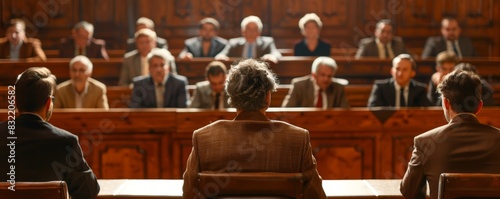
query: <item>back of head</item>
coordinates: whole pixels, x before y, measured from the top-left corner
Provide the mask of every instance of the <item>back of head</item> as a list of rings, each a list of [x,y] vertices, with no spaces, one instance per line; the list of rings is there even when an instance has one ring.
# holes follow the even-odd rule
[[[216,19],[208,17],[206,18],[205,18],[201,20],[200,19],[199,25],[199,29],[201,29],[204,24],[212,24],[214,27],[216,31],[218,31],[220,27],[220,26],[219,22]]]
[[[478,74],[478,71],[476,66],[469,63],[461,63],[457,64],[454,68],[454,70],[463,70],[467,71],[472,72],[475,74]]]
[[[262,61],[258,61],[254,59],[246,59],[240,61],[230,68],[225,87],[226,91],[229,96],[229,104],[239,110],[246,111],[255,111],[267,108],[266,97],[268,93],[276,90],[277,86],[277,81],[276,76],[268,67],[267,63]]]
[[[19,77],[15,85],[16,87],[16,106],[20,112],[36,112],[40,110],[45,104],[50,96],[52,95],[56,85],[56,77],[52,74],[50,70],[44,67],[32,67],[23,72]]]
[[[452,63],[456,64],[460,61],[459,60],[455,53],[448,51],[444,51],[440,53],[436,56],[436,66],[438,67],[442,65],[444,63]]]
[[[479,76],[470,71],[460,70],[455,70],[444,77],[444,80],[438,85],[437,89],[440,94],[444,97],[449,100],[452,109],[457,113],[467,112],[468,113],[475,113],[479,106],[480,105],[482,89],[481,82]]]
[[[207,79],[210,76],[217,76],[221,74],[226,74],[227,72],[227,71],[226,67],[224,63],[219,61],[211,61],[207,66],[205,70],[205,75]]]
[[[136,24],[136,26],[143,25],[147,27],[148,29],[153,30],[154,30],[155,26],[154,22],[150,19],[145,17],[140,17],[142,18],[137,19]]]

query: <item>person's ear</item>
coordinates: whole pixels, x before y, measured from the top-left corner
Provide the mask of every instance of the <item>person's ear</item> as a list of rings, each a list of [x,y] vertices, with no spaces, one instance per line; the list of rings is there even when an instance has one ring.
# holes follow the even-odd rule
[[[442,96],[441,95],[442,100],[442,104],[443,104],[446,110],[450,110],[451,109],[451,105],[448,99]]]
[[[477,108],[474,113],[476,114],[482,109],[483,105],[484,105],[482,100],[480,100]]]

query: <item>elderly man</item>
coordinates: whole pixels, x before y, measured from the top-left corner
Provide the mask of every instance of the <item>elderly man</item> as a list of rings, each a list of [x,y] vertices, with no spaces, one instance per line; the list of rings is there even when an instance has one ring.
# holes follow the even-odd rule
[[[439,53],[436,58],[436,72],[432,75],[427,87],[428,91],[427,92],[427,97],[431,104],[437,106],[441,106],[441,100],[439,99],[439,95],[437,92],[437,86],[441,83],[444,78],[444,76],[448,74],[454,70],[456,64],[458,64],[459,60],[455,53],[453,52],[448,51],[444,51],[440,53]]]
[[[377,57],[381,59],[392,59],[400,54],[404,54],[408,53],[404,43],[401,37],[393,36],[393,28],[390,20],[381,20],[376,24],[376,28],[374,33],[374,37],[367,38],[361,39],[358,50],[354,58],[371,57]]]
[[[277,63],[279,58],[281,57],[281,53],[277,49],[274,42],[274,38],[270,37],[261,36],[263,26],[262,22],[259,17],[255,16],[248,16],[242,20],[241,25],[241,32],[243,37],[234,38],[229,40],[228,44],[226,46],[215,58],[219,60],[227,60],[231,57],[254,58],[261,58],[265,60]]]
[[[59,49],[59,57],[64,58],[72,58],[79,55],[83,55],[90,58],[102,58],[108,60],[109,58],[105,46],[105,41],[103,40],[93,38],[94,26],[90,23],[86,21],[81,21],[75,25],[71,32],[72,33],[71,37],[62,39]]]
[[[69,65],[70,77],[71,79],[58,85],[55,94],[56,100],[54,104],[54,108],[102,108],[107,110],[109,107],[106,92],[106,85],[90,77],[92,73],[93,64],[87,57],[79,55],[72,59]]]
[[[166,49],[154,49],[148,54],[147,58],[149,70],[149,75],[145,76],[140,76],[133,79],[133,88],[131,97],[131,101],[129,105],[130,108],[164,108],[168,107],[175,108],[186,108],[188,103],[189,95],[186,88],[186,80],[183,79],[169,72],[170,54]]]
[[[426,96],[426,88],[425,84],[416,81],[412,79],[416,73],[416,64],[409,54],[402,54],[393,59],[391,71],[392,78],[390,78],[383,80],[376,80],[373,86],[368,102],[368,107],[413,107],[430,106]]]
[[[145,75],[149,75],[149,69],[148,62],[146,57],[156,46],[156,33],[149,29],[141,29],[135,33],[135,42],[137,49],[127,53],[124,55],[124,59],[122,65],[121,72],[118,85],[123,86],[127,86],[131,84],[133,79],[138,76]]]
[[[145,17],[140,17],[142,18],[137,19],[136,23],[135,32],[136,32],[142,29],[149,29],[153,31],[155,31],[155,26],[154,22],[150,19]],[[136,37],[127,39],[127,52],[130,52],[137,49],[136,41]],[[156,46],[157,48],[161,48],[168,49],[168,44],[166,39],[160,37],[156,37]]]
[[[204,108],[215,109],[228,108],[229,106],[226,99],[227,95],[224,89],[224,84],[226,80],[226,68],[225,64],[219,61],[213,61],[208,64],[205,70],[206,81],[198,82],[191,101],[190,108]]]
[[[452,52],[456,54],[458,58],[469,57],[473,57],[477,56],[476,51],[470,39],[461,35],[461,29],[457,20],[453,18],[444,18],[441,22],[441,36],[437,36],[428,38],[425,45],[424,49],[422,53],[422,58],[424,59],[437,56],[440,52],[445,51]]]
[[[346,98],[344,90],[344,86],[348,82],[345,80],[333,78],[337,70],[337,64],[331,57],[317,57],[312,64],[311,73],[313,74],[302,77],[294,78],[291,83],[292,87],[282,103],[282,107],[307,107],[328,108],[341,107],[346,108],[350,106]]]
[[[194,57],[214,57],[224,49],[227,43],[227,40],[217,36],[217,33],[220,27],[219,23],[216,19],[210,18],[203,18],[199,23],[199,36],[195,37],[185,40],[185,46],[179,55],[179,58],[186,60],[190,60]]]
[[[0,59],[8,59],[12,60],[25,59],[28,61],[46,61],[46,56],[42,49],[40,40],[33,38],[27,38],[25,34],[25,22],[20,19],[11,19],[7,25],[6,38],[0,38]]]

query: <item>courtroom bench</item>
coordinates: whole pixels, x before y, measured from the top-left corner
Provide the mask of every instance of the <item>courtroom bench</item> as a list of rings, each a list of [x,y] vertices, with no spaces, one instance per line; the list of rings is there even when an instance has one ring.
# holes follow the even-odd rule
[[[121,49],[106,49],[106,50],[108,54],[109,58],[123,58],[126,52],[125,51],[127,50]],[[48,58],[60,58],[59,55],[59,50],[47,50],[45,49],[43,50],[47,57]]]

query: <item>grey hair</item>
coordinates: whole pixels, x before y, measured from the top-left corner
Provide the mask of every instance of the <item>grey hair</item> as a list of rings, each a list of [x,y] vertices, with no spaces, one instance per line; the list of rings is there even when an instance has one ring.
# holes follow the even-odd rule
[[[90,35],[93,35],[94,31],[94,27],[93,24],[90,23],[86,21],[83,21],[76,23],[73,29],[76,30],[81,28],[88,32],[89,32]]]
[[[263,25],[261,19],[259,17],[251,15],[251,16],[246,17],[242,20],[241,25],[241,30],[245,30],[247,25],[252,22],[257,24],[256,25],[258,26],[259,32],[261,32],[263,27]]]
[[[165,49],[156,48],[152,49],[150,53],[146,56],[148,63],[150,63],[151,58],[156,57],[161,58],[167,62],[169,66],[170,72],[174,74],[177,74],[175,61],[175,57],[167,50]]]
[[[327,66],[331,68],[335,71],[337,71],[338,67],[336,61],[332,58],[323,56],[319,56],[321,57],[316,58],[313,63],[311,69],[311,73],[316,74],[316,73],[320,64],[321,65]]]
[[[134,37],[136,39],[140,36],[146,36],[154,40],[158,39],[157,38],[157,36],[156,32],[150,29],[142,29],[135,32]]]
[[[305,15],[300,19],[298,24],[302,34],[304,34],[305,30],[305,24],[309,22],[315,22],[317,25],[319,29],[321,29],[323,24],[321,20],[317,14],[313,13],[309,13]]]
[[[70,70],[74,63],[80,62],[86,66],[87,66],[87,70],[84,72],[87,74],[91,73],[93,69],[93,65],[89,58],[85,56],[81,55],[79,55],[71,59],[71,60],[69,64]]]
[[[136,25],[142,25],[140,24],[146,25],[146,27],[152,30],[154,30],[155,26],[154,22],[150,19],[145,17],[140,17],[138,20],[137,18]]]
[[[392,26],[391,20],[387,19],[383,19],[379,21],[376,23],[376,31],[379,30],[381,30],[382,25],[387,25]]]
[[[275,92],[278,84],[276,76],[268,67],[270,66],[265,62],[252,59],[245,59],[232,66],[227,77],[225,85],[225,89],[229,97],[228,101],[231,106],[239,110],[252,111],[259,110],[268,106],[266,102],[266,96],[269,91]]]

